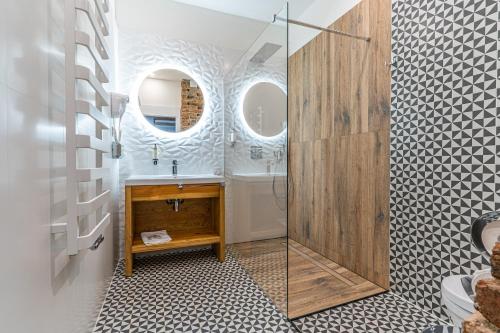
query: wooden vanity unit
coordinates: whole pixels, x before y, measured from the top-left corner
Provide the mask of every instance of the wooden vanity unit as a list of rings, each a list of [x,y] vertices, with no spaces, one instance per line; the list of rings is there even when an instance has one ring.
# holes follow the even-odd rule
[[[221,177],[185,180],[181,179],[167,179],[163,182],[161,178],[153,178],[135,179],[129,178],[125,185],[125,276],[132,276],[134,254],[184,248],[196,246],[212,245],[218,260],[222,263],[225,258],[224,181]],[[141,232],[166,230],[172,239],[169,243],[146,246],[141,239]],[[183,199],[177,212],[167,200]]]

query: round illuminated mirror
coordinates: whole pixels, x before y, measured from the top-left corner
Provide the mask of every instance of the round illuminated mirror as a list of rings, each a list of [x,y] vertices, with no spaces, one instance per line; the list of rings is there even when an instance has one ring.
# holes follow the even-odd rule
[[[195,125],[201,118],[204,108],[204,101],[203,94],[197,82],[187,74],[178,70],[168,69],[160,69],[147,76],[142,83],[139,89],[139,104],[141,111],[148,122],[153,126],[165,132],[181,132],[189,129]]]
[[[283,90],[278,86],[272,83],[265,82],[261,82],[254,85],[249,89],[244,98],[243,109],[244,118],[249,127],[256,133],[265,137],[270,137],[278,135],[286,128],[287,112],[287,97]]]

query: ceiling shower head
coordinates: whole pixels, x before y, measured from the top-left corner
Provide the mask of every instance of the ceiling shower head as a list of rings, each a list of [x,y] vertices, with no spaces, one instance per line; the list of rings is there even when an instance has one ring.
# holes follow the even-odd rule
[[[255,54],[250,60],[250,62],[261,64],[265,63],[268,59],[274,55],[282,46],[280,45],[266,42]]]

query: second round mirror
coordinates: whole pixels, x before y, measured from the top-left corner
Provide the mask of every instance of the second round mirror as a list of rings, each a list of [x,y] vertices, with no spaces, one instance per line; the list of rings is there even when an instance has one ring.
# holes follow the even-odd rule
[[[248,126],[256,133],[265,137],[270,137],[278,135],[286,128],[287,108],[287,96],[280,87],[275,84],[267,82],[261,82],[254,85],[249,89],[244,98],[243,109],[244,118]]]

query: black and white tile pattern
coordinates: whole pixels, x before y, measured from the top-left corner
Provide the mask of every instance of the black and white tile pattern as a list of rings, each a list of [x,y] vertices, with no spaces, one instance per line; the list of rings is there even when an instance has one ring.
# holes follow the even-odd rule
[[[229,255],[224,263],[220,264],[210,250],[201,250],[145,257],[136,260],[134,267],[134,274],[130,279],[123,276],[123,263],[119,264],[95,328],[94,333],[119,333],[146,332],[150,333],[171,332],[293,332],[292,326],[236,261]]]
[[[141,258],[136,260],[133,278],[125,278],[123,274],[123,264],[119,263],[95,328],[93,333],[123,333],[142,332],[146,333],[177,332],[298,332],[233,257],[228,252],[226,262],[220,264],[210,250],[197,250]],[[378,332],[382,333],[399,332],[414,332],[437,322],[432,317],[423,315],[419,309],[391,294],[386,294],[352,303],[296,320],[294,324],[303,332]],[[403,326],[408,330],[398,330]]]
[[[287,242],[285,238],[259,241],[247,243],[233,244],[227,246],[227,252],[236,259],[239,264],[258,285],[277,307],[283,313],[287,313]],[[251,244],[256,247],[249,246]]]
[[[443,317],[440,304],[440,284],[443,277],[456,274],[469,274],[487,263],[470,242],[470,226],[474,218],[491,211],[500,210],[500,141],[499,28],[499,0],[393,0],[393,46],[394,66],[392,76],[391,181],[391,278],[393,291],[423,308]]]
[[[387,293],[365,299],[305,317],[294,321],[298,329],[303,333],[330,332],[355,333],[421,333],[425,328],[435,325],[442,325],[443,323],[431,315],[424,313],[418,308],[393,294]]]

